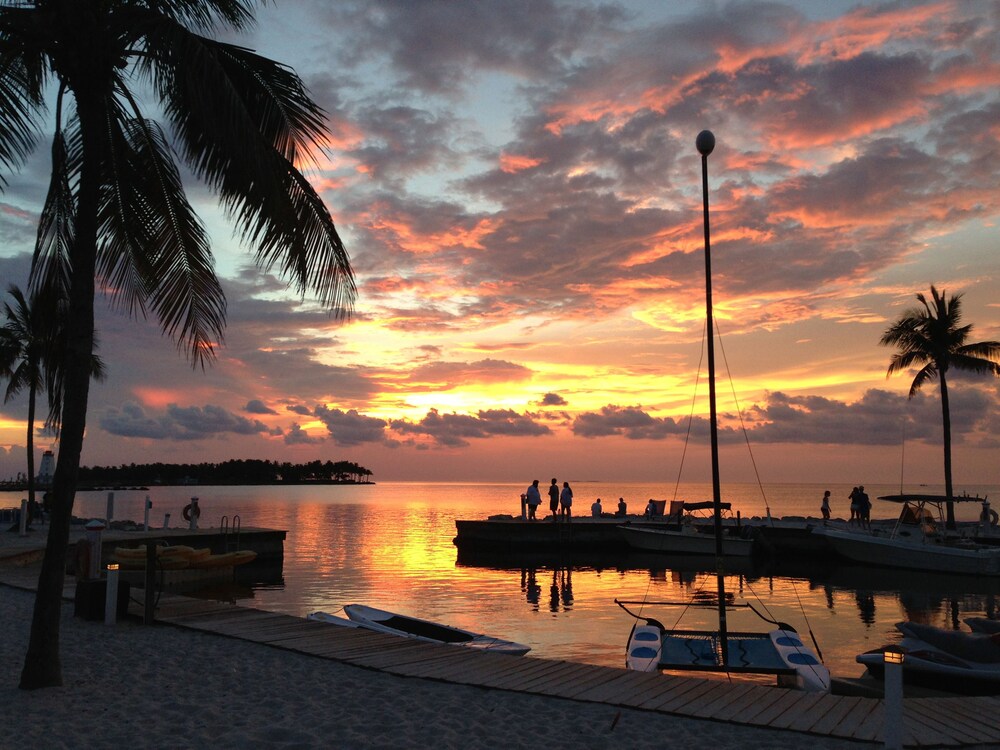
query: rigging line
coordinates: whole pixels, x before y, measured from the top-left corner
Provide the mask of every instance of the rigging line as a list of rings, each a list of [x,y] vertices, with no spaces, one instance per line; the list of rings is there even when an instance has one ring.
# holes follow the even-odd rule
[[[703,325],[703,333],[700,351],[700,355],[693,392],[690,412],[688,417],[686,434],[674,489],[673,500],[677,499],[679,490],[679,486],[684,465],[686,454],[690,439],[695,408],[697,401],[698,386],[700,382],[701,367],[704,360],[707,324],[707,320]]]
[[[692,605],[692,601],[703,591],[708,580],[710,580],[711,576],[703,576],[701,585],[698,588],[693,595],[688,597],[687,604],[681,609],[680,613],[675,620],[671,628],[671,631],[676,630],[681,620]]]
[[[716,320],[715,323],[717,338],[718,339],[733,398],[746,444],[757,483],[764,501],[767,512],[768,519],[771,520],[771,514],[767,496],[762,484],[743,417],[742,409],[739,402],[723,344],[721,331]]]
[[[903,494],[903,488],[905,464],[905,459],[906,421],[905,416],[902,420],[901,429],[902,433],[901,440],[901,456],[900,479],[900,494]]]

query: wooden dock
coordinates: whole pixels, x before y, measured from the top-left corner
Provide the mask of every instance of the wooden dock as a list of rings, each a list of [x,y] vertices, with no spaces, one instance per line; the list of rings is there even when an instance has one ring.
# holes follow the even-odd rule
[[[883,701],[879,699],[796,692],[772,687],[714,679],[667,676],[530,656],[516,657],[432,644],[360,629],[344,628],[283,614],[222,603],[164,594],[155,613],[159,622],[248,641],[396,675],[603,704],[625,708],[873,743],[882,743]],[[1000,746],[1000,697],[904,698],[904,743],[906,747],[933,748]],[[133,602],[131,613],[141,615],[141,607]]]

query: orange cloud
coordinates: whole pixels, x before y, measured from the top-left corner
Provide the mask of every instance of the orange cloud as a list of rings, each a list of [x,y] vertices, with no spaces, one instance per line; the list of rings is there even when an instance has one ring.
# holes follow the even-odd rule
[[[190,395],[190,390],[186,388],[181,390],[147,387],[137,387],[133,389],[134,395],[139,399],[142,405],[159,408],[164,408],[170,404],[181,403],[185,401]]]
[[[506,173],[515,173],[538,166],[543,160],[522,155],[512,154],[503,151],[500,156],[500,170]]]

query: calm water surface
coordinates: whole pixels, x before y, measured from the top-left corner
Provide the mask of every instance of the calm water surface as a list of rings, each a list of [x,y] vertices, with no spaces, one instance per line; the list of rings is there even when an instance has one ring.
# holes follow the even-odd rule
[[[453,543],[456,518],[484,518],[495,513],[518,513],[521,484],[381,483],[363,486],[229,487],[175,487],[115,493],[115,518],[141,521],[147,493],[152,501],[151,526],[162,526],[164,513],[172,513],[171,526],[183,526],[181,511],[192,495],[200,498],[202,527],[219,525],[221,517],[239,515],[243,526],[287,529],[283,571],[271,580],[226,593],[250,605],[300,616],[316,610],[335,612],[346,603],[364,603],[531,644],[535,655],[620,667],[632,619],[614,604],[614,598],[655,601],[687,601],[714,597],[715,577],[712,559],[679,560],[647,555],[619,555],[604,559],[561,559],[557,557],[460,559]],[[862,671],[854,655],[897,638],[893,625],[904,618],[955,628],[963,617],[994,612],[1000,580],[873,569],[814,561],[786,561],[770,564],[735,563],[726,576],[726,590],[789,623],[806,636],[811,628],[829,668],[839,676],[859,676]],[[834,517],[847,515],[849,485],[779,485],[766,487],[766,497],[756,485],[725,485],[723,497],[746,517],[766,514],[816,516],[824,488],[832,491]],[[640,512],[649,497],[671,498],[661,485],[575,483],[575,509],[584,513],[598,495],[609,509],[624,495],[631,511]],[[647,606],[645,612],[669,625],[691,628],[715,628],[715,609]],[[73,513],[86,517],[105,517],[107,492],[81,492]],[[767,625],[743,609],[729,613],[730,630],[758,630]],[[708,485],[683,485],[682,499],[710,499]],[[873,517],[894,516],[896,506],[874,500]],[[958,487],[958,491],[994,495],[997,486]],[[868,486],[870,496],[899,492],[899,486]],[[960,519],[976,517],[979,505],[959,506]],[[938,487],[905,487],[905,491],[940,492]]]

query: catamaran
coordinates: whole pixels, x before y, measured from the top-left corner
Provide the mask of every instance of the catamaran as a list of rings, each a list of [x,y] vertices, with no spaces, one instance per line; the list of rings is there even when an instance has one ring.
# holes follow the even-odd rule
[[[726,603],[723,563],[725,553],[723,532],[715,382],[714,332],[711,275],[707,158],[714,148],[715,136],[707,129],[698,135],[696,145],[702,157],[702,172],[706,280],[707,354],[713,499],[714,540],[717,574],[716,580],[719,629],[714,631],[667,629],[660,621],[631,611],[629,605],[652,606],[658,604],[673,605],[690,603],[614,601],[636,619],[628,640],[626,662],[628,668],[643,671],[671,669],[776,675],[780,686],[820,692],[830,692],[830,672],[806,645],[791,626],[767,618],[749,605],[745,605],[777,627],[771,631],[752,633],[728,631],[727,612],[733,605]]]

